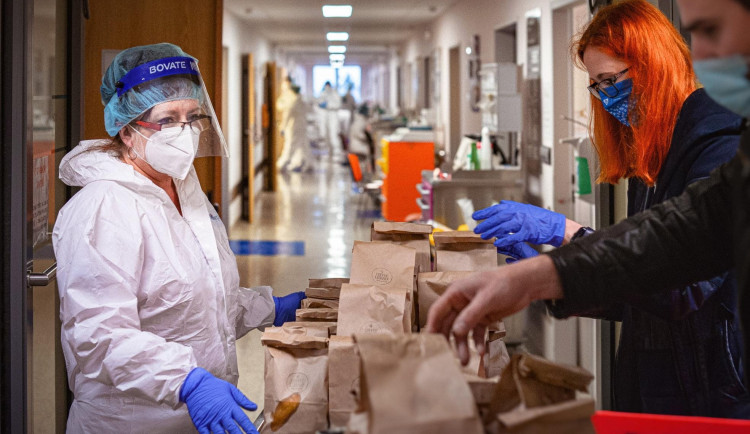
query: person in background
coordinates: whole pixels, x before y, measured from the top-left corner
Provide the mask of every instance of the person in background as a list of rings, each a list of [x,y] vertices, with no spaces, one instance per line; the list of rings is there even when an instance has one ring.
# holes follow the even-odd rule
[[[342,103],[342,98],[332,86],[330,82],[326,82],[322,92],[318,99],[319,107],[324,108],[322,123],[324,132],[323,136],[326,142],[329,158],[339,157],[343,151],[340,136],[340,123],[338,113]]]
[[[292,98],[289,101],[289,105],[281,122],[281,127],[284,133],[284,150],[278,164],[281,169],[285,170],[289,168],[295,172],[301,172],[312,168],[312,164],[310,144],[307,134],[307,120],[308,108],[304,101],[300,95],[300,87],[295,85],[291,85]]]
[[[345,125],[345,131],[349,131],[354,120],[355,113],[357,109],[357,103],[352,93],[352,90],[354,86],[350,81],[347,85],[347,90],[345,94],[342,98],[342,104],[341,108],[347,111],[347,119]]]
[[[284,170],[289,162],[291,151],[290,143],[287,137],[288,132],[286,126],[291,108],[297,95],[292,90],[293,85],[291,77],[287,76],[281,83],[280,90],[275,106],[279,116],[279,129],[284,139],[282,143],[283,147],[276,162],[277,168]]]
[[[368,132],[369,107],[366,104],[362,104],[354,115],[349,131],[349,152],[356,154],[365,168],[372,168],[373,150],[372,138]]]
[[[195,157],[226,156],[226,145],[194,58],[175,45],[165,43],[127,48],[116,56],[102,78],[101,91],[106,129],[112,139],[83,141],[62,159],[59,177],[69,186],[82,187],[60,211],[52,236],[57,261],[62,343],[73,399],[67,424],[67,433],[182,432],[257,432],[243,411],[257,409],[236,387],[238,373],[235,341],[252,329],[293,321],[304,292],[275,298],[270,287],[243,288],[223,223],[203,192],[192,164]]]
[[[578,61],[584,65],[590,75],[593,113],[593,142],[601,162],[600,181],[615,183],[622,177],[628,177],[628,215],[633,215],[680,194],[691,184],[707,177],[712,170],[735,156],[743,119],[708,98],[704,89],[697,89],[688,51],[679,34],[659,10],[644,0],[627,0],[601,9],[573,45]],[[725,272],[700,282],[645,297],[641,292],[626,293],[619,299],[583,311],[563,300],[548,303],[550,311],[558,318],[576,315],[623,322],[614,373],[614,409],[619,411],[746,418],[750,417],[750,396],[742,383],[740,331],[736,306],[736,282],[733,272]],[[497,237],[498,250],[518,259],[538,254],[524,242],[559,246],[594,232],[560,214],[529,205],[512,202],[503,202],[474,214],[476,220],[485,220],[474,229],[486,239]],[[645,37],[660,40],[659,44],[644,43]],[[731,267],[729,260],[723,271]]]

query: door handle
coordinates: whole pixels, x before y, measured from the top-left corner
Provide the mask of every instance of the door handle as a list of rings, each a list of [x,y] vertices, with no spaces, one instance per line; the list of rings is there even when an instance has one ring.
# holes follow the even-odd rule
[[[36,273],[29,271],[27,273],[27,286],[45,286],[49,284],[56,276],[57,268],[56,262],[44,271],[40,273]]]

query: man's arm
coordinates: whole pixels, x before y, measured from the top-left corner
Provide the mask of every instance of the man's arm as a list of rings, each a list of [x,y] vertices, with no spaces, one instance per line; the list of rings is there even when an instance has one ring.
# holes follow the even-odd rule
[[[589,310],[622,300],[625,293],[631,292],[647,294],[682,286],[718,275],[733,267],[732,242],[732,182],[739,174],[741,163],[737,157],[713,172],[709,178],[692,185],[681,195],[605,229],[549,253],[558,272],[563,289],[567,313],[572,314]]]

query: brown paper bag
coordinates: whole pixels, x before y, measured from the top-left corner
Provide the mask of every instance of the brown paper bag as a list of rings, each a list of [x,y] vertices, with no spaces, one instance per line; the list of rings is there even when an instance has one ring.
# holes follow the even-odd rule
[[[479,271],[497,268],[497,251],[491,240],[482,240],[480,236],[468,231],[448,231],[433,233],[436,251],[436,258],[435,271]]]
[[[307,309],[296,309],[296,321],[315,321],[332,322],[336,321],[338,316],[338,312],[336,309],[320,308],[316,308],[314,309],[311,308]]]
[[[531,434],[544,433],[567,434],[596,434],[590,417],[595,413],[595,403],[593,399],[587,397],[545,406],[526,409],[520,409],[497,415],[496,423],[489,426],[487,432],[491,434]]]
[[[554,404],[575,399],[576,391],[586,392],[588,384],[594,377],[584,369],[579,367],[556,364],[540,357],[525,353],[512,355],[510,362],[501,375],[499,384],[492,402],[492,411],[497,414],[508,411],[521,404],[526,408],[531,408]]]
[[[576,391],[585,392],[593,376],[585,370],[579,367],[559,365],[539,357],[528,354],[515,354],[501,376],[492,398],[489,412],[483,413],[486,431],[491,434],[510,433],[530,434],[540,432],[550,432],[570,434],[577,433],[593,433],[590,417],[594,410],[593,400],[586,398],[576,399]]]
[[[371,241],[388,241],[399,245],[416,248],[416,260],[417,272],[427,272],[431,271],[431,249],[429,240],[429,236],[432,232],[432,226],[427,224],[408,223],[400,222],[374,222],[371,229]]]
[[[293,322],[288,322],[283,324],[281,328],[293,333],[293,331],[299,328],[304,329],[307,335],[323,337],[328,337],[336,334],[337,324],[336,322],[300,321],[295,321]],[[270,331],[272,328],[266,328],[266,331]]]
[[[448,271],[446,272],[439,272],[419,273],[417,277],[417,290],[416,299],[418,307],[418,317],[420,330],[426,326],[429,309],[432,305],[447,289],[452,282],[471,275],[472,271]]]
[[[412,288],[414,284],[416,249],[386,242],[369,242],[355,241],[353,249],[350,284],[375,285],[388,288]]]
[[[491,378],[483,378],[475,375],[464,373],[464,377],[468,384],[474,398],[474,401],[477,405],[480,411],[488,409],[499,380],[499,377]]]
[[[300,334],[283,328],[272,328],[263,333],[261,341],[265,347],[265,372],[264,415],[267,425],[263,432],[272,432],[280,434],[295,434],[310,433],[328,428],[327,417],[328,409],[327,338]]]
[[[485,353],[482,359],[482,364],[486,377],[490,378],[500,376],[505,368],[510,362],[510,356],[504,341],[499,336],[499,334],[493,334],[493,332],[489,332],[488,337],[485,342]]]
[[[351,414],[357,407],[360,390],[360,362],[359,355],[355,350],[354,340],[348,336],[332,336],[329,342],[329,419],[331,427],[346,427]]]
[[[367,242],[355,241],[353,249],[350,284],[375,285],[386,288],[399,289],[408,289],[404,319],[405,331],[412,332],[412,325],[415,324],[416,307],[413,301],[416,282],[415,265],[416,249],[386,242]]]
[[[309,287],[305,289],[305,293],[306,297],[310,298],[332,300],[338,300],[340,293],[340,288],[311,288]]]
[[[404,317],[405,311],[408,307],[407,299],[409,294],[409,290],[383,287],[375,285],[367,285],[345,284],[342,288],[340,302],[337,334],[341,336],[351,336],[357,333],[373,334],[382,333],[402,334],[411,331],[405,329]]]
[[[308,281],[308,286],[314,288],[336,288],[340,289],[342,284],[349,283],[349,278],[309,278]]]
[[[334,300],[338,299],[341,286],[344,283],[349,283],[349,278],[326,278],[324,279],[309,279],[308,288],[304,291],[307,297],[322,299],[330,299]]]
[[[301,303],[301,308],[304,309],[315,308],[319,308],[338,309],[339,304],[338,300],[322,299],[309,297],[302,300]]]
[[[462,375],[445,338],[437,334],[412,334],[408,335],[354,335],[361,358],[362,375],[361,379],[362,409],[367,412],[370,434],[456,434],[479,434],[483,432],[472,394]]]

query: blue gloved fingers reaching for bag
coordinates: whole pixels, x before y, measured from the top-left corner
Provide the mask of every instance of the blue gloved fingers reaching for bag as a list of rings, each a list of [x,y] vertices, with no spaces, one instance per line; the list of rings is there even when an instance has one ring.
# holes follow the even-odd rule
[[[296,315],[296,310],[300,308],[301,301],[307,297],[303,291],[297,292],[281,297],[273,297],[276,312],[273,325],[278,327],[282,325],[286,322],[291,322],[295,321]]]
[[[258,434],[257,430],[241,408],[253,411],[257,409],[257,405],[252,402],[233,385],[227,381],[217,378],[203,368],[194,368],[187,376],[180,390],[180,400],[186,404],[192,421],[199,433],[203,434],[228,432],[232,434],[242,434],[240,427],[248,434]]]
[[[501,247],[527,242],[534,244],[548,244],[558,247],[562,244],[565,235],[566,217],[562,214],[531,205],[510,201],[501,201],[500,203],[475,212],[472,216],[476,221],[482,220],[473,231],[485,239],[498,238],[494,245]]]
[[[523,243],[519,243],[506,246],[498,246],[497,249],[498,253],[508,256],[510,257],[506,259],[506,263],[510,264],[522,259],[538,256],[539,254],[536,250],[527,244],[522,242]],[[497,244],[497,241],[494,243]]]

